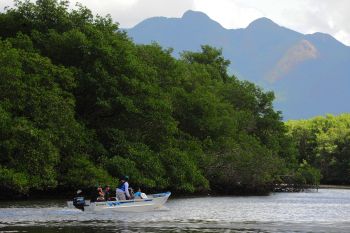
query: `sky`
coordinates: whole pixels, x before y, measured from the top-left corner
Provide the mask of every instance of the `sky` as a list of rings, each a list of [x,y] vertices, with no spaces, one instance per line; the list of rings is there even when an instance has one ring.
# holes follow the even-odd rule
[[[156,16],[175,17],[181,17],[185,11],[190,10],[201,11],[207,14],[209,17],[218,22],[224,27],[229,29],[244,28],[251,22],[256,19],[262,17],[266,17],[280,25],[305,34],[320,32],[328,33],[346,45],[350,46],[350,0],[78,0],[81,3],[93,11],[93,13],[104,16],[109,13],[114,20],[119,23],[121,28],[130,28],[145,19]],[[13,0],[0,0],[0,8],[2,12],[5,6],[12,6]],[[77,0],[70,0],[73,6]]]

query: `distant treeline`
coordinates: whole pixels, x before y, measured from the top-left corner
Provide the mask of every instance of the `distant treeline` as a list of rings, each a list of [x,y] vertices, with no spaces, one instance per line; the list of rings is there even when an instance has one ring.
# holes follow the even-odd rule
[[[324,137],[317,139],[313,131],[300,127],[300,132],[293,130],[288,133],[287,128],[281,120],[281,113],[274,110],[272,104],[274,97],[273,92],[265,92],[252,83],[239,80],[227,72],[229,61],[224,59],[220,50],[205,45],[200,52],[184,52],[178,60],[171,56],[172,50],[163,48],[156,44],[148,45],[137,45],[108,17],[93,16],[90,10],[80,5],[73,10],[68,10],[68,1],[39,0],[35,3],[28,1],[16,1],[16,7],[0,13],[0,188],[6,193],[25,194],[38,191],[67,190],[93,187],[97,184],[117,185],[117,177],[124,174],[129,176],[131,185],[150,190],[169,190],[182,193],[205,192],[210,191],[220,193],[265,193],[285,175],[294,177],[298,183],[319,182],[319,172],[308,164],[319,166],[323,172],[331,172],[332,165],[341,166],[330,158],[324,162],[318,158],[331,153],[337,157],[346,156],[349,150],[348,144],[342,145],[344,139],[340,133],[330,148],[322,144]],[[306,145],[296,147],[295,138]],[[332,173],[330,177],[341,176]],[[298,148],[302,155],[298,157]]]
[[[322,177],[321,182],[324,184],[335,184],[340,185],[345,184],[350,185],[350,114],[342,114],[338,116],[328,115],[325,117],[316,117],[309,120],[288,121],[286,125],[288,125],[289,133],[293,138],[298,149],[298,154],[299,162],[303,163],[307,163],[317,168],[321,171]]]

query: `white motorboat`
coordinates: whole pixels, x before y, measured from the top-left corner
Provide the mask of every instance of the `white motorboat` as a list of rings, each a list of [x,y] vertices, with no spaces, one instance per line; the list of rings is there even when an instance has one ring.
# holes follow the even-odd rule
[[[69,208],[76,208],[85,211],[94,211],[111,210],[115,211],[134,212],[138,212],[149,211],[159,209],[163,206],[168,199],[171,194],[169,191],[164,193],[153,194],[147,195],[147,198],[142,199],[120,200],[113,201],[91,202],[86,200],[82,197],[76,198],[72,201],[67,202]]]

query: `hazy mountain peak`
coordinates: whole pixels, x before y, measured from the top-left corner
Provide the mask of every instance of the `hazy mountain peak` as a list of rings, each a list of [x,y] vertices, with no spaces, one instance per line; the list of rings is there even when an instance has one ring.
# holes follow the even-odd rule
[[[199,17],[201,18],[210,19],[205,13],[197,11],[189,10],[187,10],[183,15],[182,17],[183,19],[188,18],[192,19],[193,18],[199,18]]]
[[[347,46],[332,36],[328,34],[320,32],[316,32],[316,33],[305,35],[308,37],[313,39],[314,40],[318,40],[319,43],[323,43],[327,45],[328,47],[331,43],[334,46],[350,47],[348,46]]]
[[[335,38],[328,34],[320,32],[316,32],[312,34],[310,34],[316,37],[322,38],[325,39],[335,40]]]
[[[279,25],[272,21],[272,20],[265,17],[264,17],[257,19],[252,22],[248,25],[247,29],[251,29],[262,28],[264,29],[274,27],[280,27]]]
[[[211,25],[214,27],[222,28],[222,26],[217,22],[210,18],[209,16],[202,12],[190,10],[188,10],[183,14],[182,19],[184,22],[188,22],[190,24],[196,24]]]

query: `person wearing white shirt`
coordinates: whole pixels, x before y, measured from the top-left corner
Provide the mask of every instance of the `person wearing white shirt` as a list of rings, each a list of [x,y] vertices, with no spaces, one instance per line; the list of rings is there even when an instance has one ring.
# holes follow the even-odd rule
[[[131,198],[131,196],[129,192],[128,176],[122,176],[120,179],[121,184],[117,187],[116,192],[116,198],[119,200],[126,200]]]

